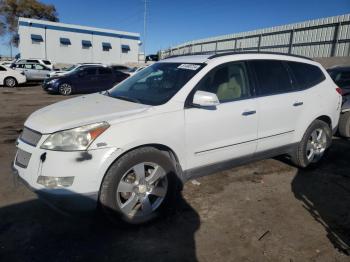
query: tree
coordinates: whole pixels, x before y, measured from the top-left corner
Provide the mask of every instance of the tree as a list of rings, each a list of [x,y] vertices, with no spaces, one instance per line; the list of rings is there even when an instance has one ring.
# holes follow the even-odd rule
[[[57,12],[55,6],[50,4],[44,4],[37,0],[0,0],[0,35],[7,33],[11,35],[12,42],[16,44],[18,25],[18,18],[22,17],[45,20],[56,22],[59,20]]]

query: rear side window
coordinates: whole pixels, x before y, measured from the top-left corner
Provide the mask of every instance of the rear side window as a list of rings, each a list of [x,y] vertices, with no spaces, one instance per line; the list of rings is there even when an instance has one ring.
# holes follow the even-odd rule
[[[108,74],[112,74],[112,70],[110,68],[106,68],[102,67],[97,70],[99,70],[99,74],[103,74],[104,75]]]
[[[297,83],[298,89],[306,89],[316,85],[325,80],[325,77],[323,73],[319,67],[312,65],[303,63],[295,62],[287,62],[288,65],[295,78]]]
[[[51,62],[47,60],[42,60],[45,65],[51,65]]]
[[[257,79],[258,83],[257,90],[257,95],[262,96],[279,94],[294,91],[294,89],[291,83],[291,80],[287,70],[283,63],[281,61],[273,60],[257,60],[249,62],[255,72]]]

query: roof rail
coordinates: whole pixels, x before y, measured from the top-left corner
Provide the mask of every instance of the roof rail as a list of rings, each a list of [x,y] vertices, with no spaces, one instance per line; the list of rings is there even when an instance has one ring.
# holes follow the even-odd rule
[[[215,54],[209,57],[208,58],[208,59],[212,59],[218,57],[229,55],[242,54],[269,54],[280,55],[296,57],[305,59],[313,61],[314,60],[308,57],[297,55],[284,53],[278,52],[259,51],[231,51],[233,52],[229,52],[219,53]]]
[[[284,53],[278,52],[258,51],[232,51],[219,53],[215,53],[215,51],[208,51],[206,52],[198,52],[185,54],[179,55],[174,55],[164,58],[165,59],[179,57],[183,56],[202,55],[207,55],[214,54],[210,56],[209,55],[208,59],[212,59],[218,57],[229,55],[249,54],[268,54],[281,55],[294,57],[301,58],[313,61],[314,60],[308,57],[297,55]]]

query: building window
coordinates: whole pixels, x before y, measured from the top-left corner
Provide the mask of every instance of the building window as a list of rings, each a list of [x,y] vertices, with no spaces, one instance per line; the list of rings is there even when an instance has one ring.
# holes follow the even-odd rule
[[[130,50],[130,46],[128,45],[121,45],[122,54],[123,53],[128,53]]]
[[[104,42],[103,41],[102,46],[103,51],[110,51],[108,50],[112,49],[112,47],[110,43]]]
[[[42,41],[43,43],[43,39],[41,35],[33,34],[31,34],[31,35],[32,44],[40,44]]]
[[[85,49],[90,49],[88,48],[92,47],[92,45],[91,41],[87,40],[82,40],[82,48]]]
[[[60,38],[60,44],[64,46],[72,45],[71,44],[71,42],[69,38]]]

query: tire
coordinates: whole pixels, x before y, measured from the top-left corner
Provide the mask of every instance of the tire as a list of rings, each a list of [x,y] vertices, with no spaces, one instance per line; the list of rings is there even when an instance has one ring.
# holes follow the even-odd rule
[[[67,96],[71,95],[73,90],[71,85],[67,83],[62,83],[64,84],[60,84],[59,87],[59,93],[62,95]]]
[[[8,87],[12,88],[16,86],[18,85],[16,84],[18,84],[16,79],[13,77],[8,77],[4,79],[5,86]]]
[[[339,124],[339,134],[343,137],[350,138],[350,112],[346,112],[346,113],[341,114]]]
[[[296,146],[295,150],[291,156],[291,159],[294,164],[299,167],[305,168],[310,165],[318,163],[323,157],[327,150],[331,144],[332,134],[331,130],[328,124],[323,121],[319,120],[315,120],[308,128],[299,144]],[[316,137],[318,139],[313,139]]]
[[[152,147],[144,147],[129,152],[113,163],[107,172],[101,186],[99,200],[100,208],[108,217],[113,219],[118,218],[130,224],[143,224],[151,221],[160,216],[167,214],[174,206],[178,186],[175,164],[168,154]],[[159,176],[159,179],[155,179]]]

